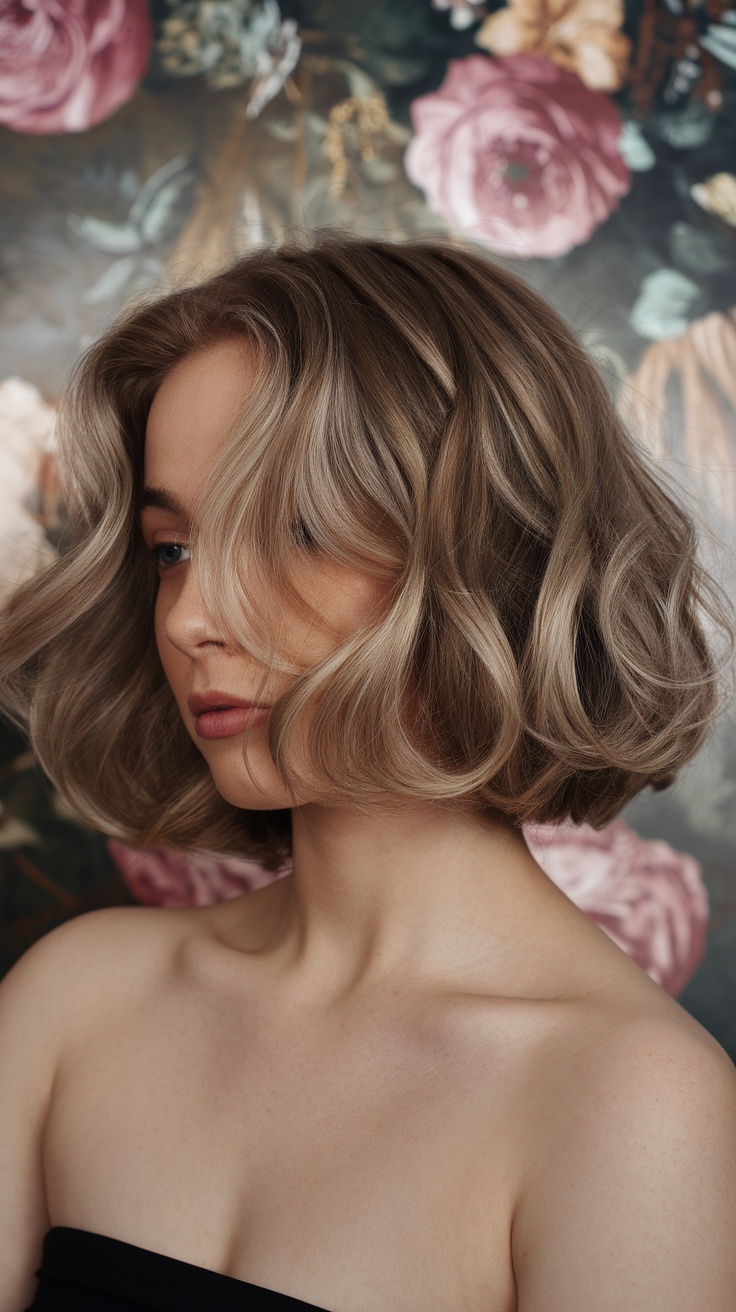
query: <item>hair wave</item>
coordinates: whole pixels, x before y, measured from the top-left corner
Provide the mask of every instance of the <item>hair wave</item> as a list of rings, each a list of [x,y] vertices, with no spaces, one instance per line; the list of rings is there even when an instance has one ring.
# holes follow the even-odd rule
[[[477,253],[437,241],[388,242],[322,231],[314,239],[251,252],[197,285],[145,298],[126,310],[75,365],[59,406],[59,460],[68,521],[59,559],[16,590],[3,610],[0,643],[0,708],[25,734],[46,774],[85,822],[124,841],[251,856],[274,869],[290,856],[291,810],[243,810],[224,800],[181,718],[158,657],[152,625],[157,580],[135,525],[147,414],[156,389],[176,361],[223,338],[245,335],[256,353],[262,384],[222,446],[201,496],[189,543],[208,615],[227,644],[272,666],[280,660],[270,624],[284,598],[299,605],[291,574],[296,547],[392,579],[390,605],[319,664],[299,671],[268,719],[268,746],[287,786],[329,804],[391,807],[408,798],[500,809],[514,824],[565,820],[602,827],[645,786],[666,787],[703,744],[721,705],[720,677],[734,650],[733,611],[725,594],[698,561],[695,523],[662,484],[621,422],[593,362],[560,316],[519,278]],[[725,635],[728,649],[719,661],[704,617]],[[301,711],[315,710],[305,740],[298,737]]]

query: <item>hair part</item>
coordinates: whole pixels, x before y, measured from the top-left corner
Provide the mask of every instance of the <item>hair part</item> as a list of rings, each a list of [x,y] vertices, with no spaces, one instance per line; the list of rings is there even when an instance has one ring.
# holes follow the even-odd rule
[[[409,799],[500,810],[514,823],[571,821],[603,827],[644,787],[665,788],[702,746],[721,706],[721,677],[734,652],[733,608],[698,559],[695,523],[654,473],[624,427],[590,357],[558,314],[520,279],[477,253],[436,241],[388,242],[326,231],[304,244],[256,250],[199,284],[149,298],[126,310],[75,365],[60,403],[58,457],[68,516],[60,559],[17,589],[5,607],[0,645],[0,708],[23,731],[44,770],[83,821],[126,842],[250,856],[275,870],[291,854],[290,810],[244,810],[225,801],[183,723],[158,657],[152,623],[157,579],[136,524],[148,411],[158,386],[178,360],[229,337],[247,338],[260,383],[220,449],[201,494],[189,540],[208,620],[229,647],[296,675],[267,720],[268,747],[289,790],[327,804],[390,809]],[[292,581],[296,548],[348,566],[370,569],[393,582],[390,605],[315,666],[299,670],[283,663],[272,617],[302,603]],[[727,650],[719,660],[706,621],[725,634]],[[307,705],[315,709],[306,737],[298,731]]]

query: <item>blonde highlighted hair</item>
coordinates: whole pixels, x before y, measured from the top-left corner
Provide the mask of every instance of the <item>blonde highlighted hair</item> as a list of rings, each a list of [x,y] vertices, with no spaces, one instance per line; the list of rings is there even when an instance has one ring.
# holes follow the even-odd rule
[[[223,799],[182,720],[158,658],[152,625],[157,575],[137,529],[146,421],[153,396],[171,367],[189,353],[235,336],[249,340],[260,382],[219,452],[201,496],[189,539],[207,613],[224,642],[273,666],[279,659],[269,626],[284,596],[294,603],[292,563],[306,551],[392,580],[388,606],[320,663],[299,672],[268,718],[268,745],[287,787],[329,804],[388,808],[409,799],[501,810],[514,824],[570,820],[602,827],[645,786],[666,787],[703,744],[720,706],[720,674],[735,650],[731,603],[697,559],[695,523],[654,474],[619,419],[601,377],[569,327],[526,283],[474,252],[436,241],[393,243],[325,231],[311,240],[249,253],[206,281],[129,307],[76,364],[60,404],[59,461],[69,520],[59,559],[15,592],[1,617],[0,708],[26,735],[45,772],[84,821],[137,847],[153,844],[250,856],[275,869],[290,855],[291,810],[241,810]],[[702,624],[705,613],[726,636],[728,651],[720,662]],[[302,748],[296,750],[296,725],[307,704],[315,710]]]

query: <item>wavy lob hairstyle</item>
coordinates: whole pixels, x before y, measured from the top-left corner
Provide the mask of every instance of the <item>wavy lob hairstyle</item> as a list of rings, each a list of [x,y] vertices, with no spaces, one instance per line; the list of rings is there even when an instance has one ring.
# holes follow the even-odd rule
[[[232,649],[278,661],[268,622],[293,595],[290,570],[304,551],[390,578],[389,605],[320,663],[299,671],[268,720],[268,745],[286,785],[324,802],[389,809],[407,798],[500,810],[514,823],[571,821],[602,827],[643,787],[665,788],[702,746],[720,705],[722,668],[702,622],[704,612],[735,648],[729,599],[696,558],[696,526],[654,475],[620,421],[593,363],[559,315],[521,280],[476,253],[436,241],[392,243],[323,231],[314,239],[251,252],[205,281],[130,306],[76,364],[59,406],[59,459],[68,524],[58,560],[14,592],[2,615],[0,708],[26,735],[45,772],[84,822],[139,847],[156,844],[249,856],[274,869],[290,856],[291,811],[239,809],[223,799],[181,718],[158,657],[152,625],[157,573],[136,527],[146,422],[153,395],[171,367],[188,354],[234,336],[249,339],[261,381],[221,446],[200,498],[188,541],[208,616]],[[291,750],[300,711],[313,707],[303,754]]]

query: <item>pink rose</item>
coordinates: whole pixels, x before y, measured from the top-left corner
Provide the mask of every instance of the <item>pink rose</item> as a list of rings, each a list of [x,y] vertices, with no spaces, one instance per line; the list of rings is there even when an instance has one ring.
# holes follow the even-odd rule
[[[575,73],[559,67],[545,56],[521,54],[495,60],[479,54],[450,62],[444,82],[437,91],[414,100],[411,110],[415,133],[405,153],[405,169],[410,181],[425,191],[429,206],[450,224],[487,243],[499,253],[524,257],[558,257],[586,240],[609,215],[630,186],[630,172],[616,149],[622,125],[615,105],[605,94],[589,89]]]
[[[709,906],[699,864],[691,857],[673,850],[665,841],[643,841],[619,818],[598,832],[588,825],[524,825],[523,833],[531,853],[553,882],[671,996],[677,996],[691,978],[705,953]]]
[[[277,876],[255,861],[212,854],[186,854],[161,846],[139,850],[112,839],[107,839],[107,847],[125,882],[137,901],[146,905],[173,907],[204,906],[228,900],[269,883]]]
[[[17,131],[40,134],[82,131],[104,120],[130,98],[147,67],[153,32],[145,0],[0,0],[0,122]]]

